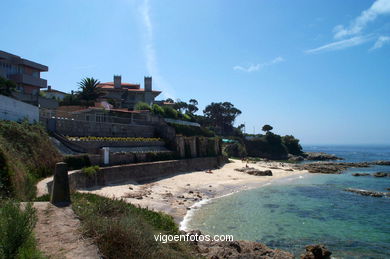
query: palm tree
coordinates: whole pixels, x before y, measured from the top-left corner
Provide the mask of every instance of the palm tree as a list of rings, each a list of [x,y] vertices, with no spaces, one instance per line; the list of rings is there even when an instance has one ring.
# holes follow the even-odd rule
[[[98,86],[100,83],[100,81],[92,77],[90,78],[87,77],[83,79],[77,84],[79,85],[79,89],[78,94],[79,98],[87,103],[87,105],[95,101],[103,94]]]

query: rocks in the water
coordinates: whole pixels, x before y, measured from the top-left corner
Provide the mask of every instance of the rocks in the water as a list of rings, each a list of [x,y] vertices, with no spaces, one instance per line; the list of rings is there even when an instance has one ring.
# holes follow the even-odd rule
[[[260,258],[269,259],[273,258],[286,259],[293,259],[294,255],[288,252],[282,250],[269,248],[265,245],[261,243],[248,241],[225,241],[221,242],[198,242],[197,244],[199,253],[203,256],[207,258],[217,259],[224,258]]]
[[[370,176],[370,174],[368,173],[353,173],[352,176]]]
[[[297,162],[305,160],[306,159],[302,156],[300,156],[289,154],[288,156],[288,160],[292,162]]]
[[[301,255],[301,259],[329,259],[332,253],[323,245],[317,244],[319,245],[310,245],[306,246],[306,253]]]
[[[303,155],[303,156],[305,159],[306,160],[325,161],[328,160],[343,160],[343,159],[336,156],[332,154],[328,154],[323,152],[305,152]]]
[[[246,173],[251,175],[260,176],[272,176],[272,171],[270,170],[266,170],[262,171],[251,167],[244,167],[239,169],[234,169],[237,171]]]
[[[390,197],[390,192],[378,192],[374,191],[364,190],[348,188],[343,190],[355,193],[365,196],[378,197]]]
[[[349,168],[366,168],[371,166],[380,164],[381,165],[385,165],[389,162],[390,165],[390,161],[375,161],[373,162],[318,162],[303,164],[298,164],[294,165],[294,168],[300,170],[306,170],[312,173],[336,174],[339,174]],[[385,172],[387,177],[388,176],[390,175],[390,172]],[[376,176],[379,177],[381,176]]]
[[[377,172],[372,175],[375,177],[390,177],[390,172]]]

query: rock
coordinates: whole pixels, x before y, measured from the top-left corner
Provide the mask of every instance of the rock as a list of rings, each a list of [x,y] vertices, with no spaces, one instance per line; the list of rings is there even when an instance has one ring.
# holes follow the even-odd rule
[[[349,168],[366,168],[372,166],[370,165],[375,165],[375,162],[359,162],[355,163],[349,162],[315,162],[311,163],[303,164],[298,164],[294,165],[294,168],[300,170],[306,170],[310,172],[308,173],[314,173],[335,174],[340,174],[344,171]]]
[[[190,194],[191,194],[195,193],[192,191],[187,192]]]
[[[331,254],[332,254],[324,245],[320,245],[318,244],[316,245],[310,245],[306,246],[306,253],[301,255],[301,259],[329,259]]]
[[[364,190],[348,188],[343,190],[350,192],[357,193],[364,196],[379,197],[390,197],[390,193],[388,192],[378,192],[374,191]]]
[[[227,258],[260,258],[269,259],[273,258],[286,259],[290,259],[294,258],[293,254],[282,250],[270,248],[263,244],[257,242],[245,241],[224,241],[222,242],[198,242],[197,246],[199,252],[203,257],[216,259]]]
[[[371,174],[367,173],[353,173],[352,176],[368,176]]]
[[[307,160],[323,161],[330,160],[343,160],[343,159],[336,156],[332,154],[328,154],[323,152],[305,152],[303,155],[303,157]]]
[[[286,171],[295,171],[292,169],[283,169]]]
[[[298,156],[290,154],[288,156],[288,160],[292,162],[296,162],[303,161],[305,158],[302,156]]]
[[[390,177],[390,172],[377,172],[372,175],[375,177]]]
[[[387,188],[385,189],[390,191],[390,188]]]
[[[390,161],[376,161],[375,163],[374,161],[375,165],[379,165],[390,166]]]

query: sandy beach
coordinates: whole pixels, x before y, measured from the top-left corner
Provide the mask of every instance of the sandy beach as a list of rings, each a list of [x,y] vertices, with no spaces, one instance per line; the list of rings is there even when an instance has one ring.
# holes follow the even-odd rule
[[[226,164],[219,169],[212,170],[211,172],[199,171],[178,174],[167,178],[159,179],[149,183],[141,184],[133,182],[129,182],[113,185],[106,186],[89,190],[79,190],[82,192],[88,192],[111,198],[116,198],[123,199],[128,202],[142,207],[164,212],[174,217],[176,222],[180,223],[189,211],[200,202],[236,192],[262,186],[267,183],[280,178],[295,176],[306,173],[308,171],[292,169],[292,164],[276,162],[268,162],[264,161],[247,163],[240,160],[229,160],[232,162]],[[246,165],[261,170],[272,170],[272,176],[255,176],[234,170],[245,167]]]

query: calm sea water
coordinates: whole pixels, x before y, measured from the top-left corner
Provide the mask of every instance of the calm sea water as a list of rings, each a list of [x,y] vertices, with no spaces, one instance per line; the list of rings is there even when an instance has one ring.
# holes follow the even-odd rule
[[[375,166],[370,168],[349,169],[341,175],[310,174],[302,178],[297,177],[274,181],[270,185],[260,188],[242,192],[214,200],[195,211],[193,217],[188,224],[189,228],[198,229],[210,234],[232,234],[236,240],[250,240],[262,242],[274,248],[285,249],[298,255],[302,253],[305,245],[316,243],[323,243],[333,252],[333,256],[337,258],[390,258],[390,198],[380,198],[368,197],[344,191],[343,188],[354,188],[383,191],[390,187],[390,178],[360,177],[350,176],[354,172],[365,172],[390,171],[390,166]],[[390,146],[307,146],[304,151],[321,151],[331,153],[352,162],[383,160],[390,160]]]

